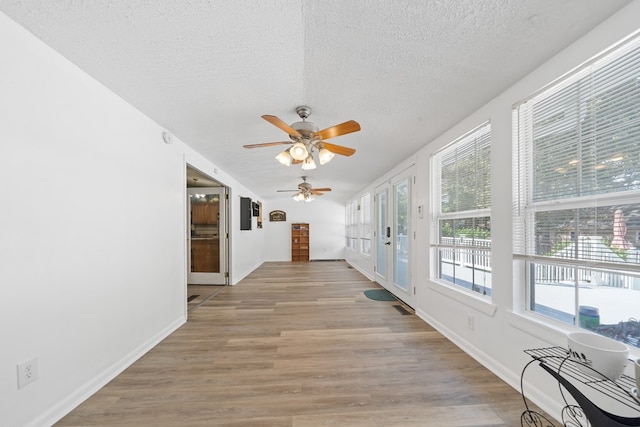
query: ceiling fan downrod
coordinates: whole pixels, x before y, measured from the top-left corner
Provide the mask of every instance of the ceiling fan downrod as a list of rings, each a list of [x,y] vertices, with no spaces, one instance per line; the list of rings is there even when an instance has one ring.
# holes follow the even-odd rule
[[[297,106],[296,111],[299,116],[303,121],[305,120],[311,115],[312,111],[310,107],[308,106]]]

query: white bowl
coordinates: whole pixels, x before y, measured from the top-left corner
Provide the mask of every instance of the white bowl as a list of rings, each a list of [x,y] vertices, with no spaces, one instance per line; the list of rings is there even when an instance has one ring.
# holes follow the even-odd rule
[[[606,337],[586,332],[573,332],[568,334],[568,345],[571,358],[581,363],[577,365],[581,371],[592,376],[603,379],[607,378],[613,381],[617,380],[623,372],[626,365],[629,352],[629,348],[624,344]]]

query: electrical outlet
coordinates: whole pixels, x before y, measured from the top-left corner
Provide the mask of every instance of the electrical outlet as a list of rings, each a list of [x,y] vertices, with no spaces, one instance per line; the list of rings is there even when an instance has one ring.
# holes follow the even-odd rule
[[[38,378],[38,370],[37,357],[17,365],[18,389],[20,389],[33,382]]]
[[[474,330],[474,320],[473,315],[469,314],[467,316],[467,326],[470,330]]]

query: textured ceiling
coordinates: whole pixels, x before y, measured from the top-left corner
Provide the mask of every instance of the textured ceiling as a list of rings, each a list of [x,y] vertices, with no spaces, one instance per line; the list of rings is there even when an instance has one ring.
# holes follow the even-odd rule
[[[344,201],[581,36],[630,1],[624,0],[353,0],[194,0],[186,1],[154,0],[0,0],[0,10],[35,34],[39,38],[265,199],[291,196],[275,190],[295,188],[304,174],[315,187],[333,187],[324,197]],[[284,146],[246,150],[241,145],[286,140],[286,134],[259,117],[264,114],[276,115],[288,123],[299,121],[294,108],[308,104],[313,110],[310,120],[324,128],[352,119],[361,123],[362,131],[330,140],[358,151],[351,157],[337,156],[331,163],[306,173],[295,166],[286,169],[273,159]]]

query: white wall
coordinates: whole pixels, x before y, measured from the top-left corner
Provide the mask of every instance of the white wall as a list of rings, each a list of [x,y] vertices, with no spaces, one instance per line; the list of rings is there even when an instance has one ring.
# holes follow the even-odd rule
[[[186,161],[230,187],[233,195],[256,196],[178,140],[169,146],[162,141],[163,129],[0,13],[0,121],[1,125],[0,186],[3,201],[0,216],[0,416],[0,426],[41,426],[53,423],[186,321]],[[240,234],[238,221],[232,221],[232,277],[236,282],[262,262],[262,233]],[[35,357],[38,361],[39,379],[18,391],[16,364]],[[242,258],[250,250],[252,259]],[[235,200],[231,208],[237,212]]]
[[[639,29],[640,1],[636,0],[559,54],[532,72],[509,89],[434,140],[426,141],[427,145],[417,154],[416,169],[417,173],[415,214],[417,205],[425,205],[425,217],[417,220],[416,254],[412,272],[416,279],[417,293],[416,313],[443,333],[450,339],[518,390],[521,370],[530,359],[522,350],[553,345],[566,346],[566,328],[561,325],[534,321],[523,312],[522,285],[520,277],[514,277],[512,265],[511,194],[511,109],[513,104],[523,99],[618,41]],[[490,302],[430,281],[429,242],[432,237],[429,216],[431,211],[429,158],[432,153],[487,120],[492,120],[492,266],[493,297]],[[557,384],[548,375],[534,374],[526,376],[526,395],[554,416],[559,417],[561,407]],[[358,268],[373,274],[372,265],[369,259],[349,253],[346,260]],[[473,316],[475,325],[473,331],[467,327],[467,315]],[[366,192],[374,193],[375,183],[363,189],[354,198]]]
[[[265,259],[263,255],[263,248],[265,240],[265,236],[262,230],[257,228],[257,217],[252,217],[252,230],[240,230],[240,197],[249,197],[255,202],[257,199],[254,194],[249,191],[245,188],[240,187],[240,191],[232,191],[229,199],[231,203],[232,215],[230,219],[232,232],[231,254],[232,258],[231,284],[236,284],[255,269],[260,266]]]
[[[344,204],[332,201],[327,198],[319,197],[309,203],[295,201],[290,197],[285,196],[280,198],[263,201],[264,229],[264,261],[291,261],[291,223],[310,223],[310,260],[320,260],[344,259],[345,229],[345,209]],[[269,222],[269,211],[280,210],[286,212],[286,222]]]

